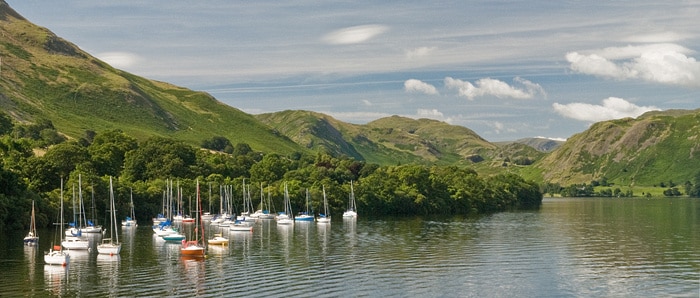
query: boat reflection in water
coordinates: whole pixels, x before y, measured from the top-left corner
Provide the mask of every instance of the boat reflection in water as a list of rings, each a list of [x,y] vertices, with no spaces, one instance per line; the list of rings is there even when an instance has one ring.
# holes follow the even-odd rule
[[[182,268],[181,267],[184,276],[188,284],[182,285],[182,286],[189,291],[192,290],[195,292],[191,293],[182,293],[186,295],[198,296],[196,297],[202,296],[206,293],[205,278],[206,274],[205,269],[205,262],[204,258],[197,256],[193,256],[181,255],[180,259]]]
[[[44,275],[45,289],[49,291],[52,295],[57,296],[62,296],[63,292],[68,286],[68,278],[67,278],[70,265],[66,266],[62,266],[44,265]]]
[[[96,266],[98,275],[102,278],[100,281],[102,285],[105,285],[108,290],[108,296],[113,297],[118,296],[119,284],[119,269],[121,260],[121,256],[118,254],[111,255],[109,254],[97,254],[97,262]]]

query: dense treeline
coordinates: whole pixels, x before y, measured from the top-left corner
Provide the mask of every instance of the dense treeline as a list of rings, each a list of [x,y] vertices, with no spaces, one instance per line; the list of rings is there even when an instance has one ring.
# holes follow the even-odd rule
[[[2,159],[0,165],[0,224],[3,228],[23,228],[27,226],[31,201],[36,200],[38,225],[47,226],[56,220],[62,183],[65,215],[72,214],[70,201],[76,192],[82,191],[86,209],[91,207],[93,197],[98,221],[103,221],[105,217],[109,177],[114,177],[118,211],[123,218],[129,210],[129,197],[133,196],[138,221],[146,221],[162,211],[163,194],[168,180],[176,181],[183,193],[183,207],[187,213],[196,197],[195,185],[198,180],[205,211],[219,212],[220,186],[229,185],[234,191],[234,208],[241,209],[244,183],[248,184],[253,202],[259,204],[261,195],[272,197],[273,211],[282,209],[283,184],[287,183],[295,212],[303,209],[306,189],[311,193],[311,203],[313,210],[320,210],[323,188],[325,188],[333,215],[340,215],[346,206],[352,181],[360,215],[471,214],[540,206],[542,196],[537,185],[513,174],[503,174],[490,177],[481,177],[473,170],[454,166],[446,167],[414,165],[380,166],[346,158],[338,158],[322,153],[312,156],[297,153],[286,156],[256,152],[244,143],[233,144],[228,140],[219,137],[201,142],[205,149],[196,148],[175,140],[156,137],[140,142],[118,130],[96,133],[89,130],[80,140],[64,140],[48,121],[42,121],[40,125],[24,126],[13,124],[6,115],[0,115],[0,152]]]

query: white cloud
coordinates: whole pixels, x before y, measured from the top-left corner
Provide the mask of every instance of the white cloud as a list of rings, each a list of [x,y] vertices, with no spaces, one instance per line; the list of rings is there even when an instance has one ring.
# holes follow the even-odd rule
[[[115,68],[121,69],[128,68],[136,64],[140,59],[137,55],[131,53],[125,52],[105,52],[94,55],[99,59],[107,63]]]
[[[567,140],[567,138],[553,137],[537,136],[533,137],[536,138],[545,139],[549,140],[558,141],[562,141],[562,142]]]
[[[582,73],[592,75],[623,80],[630,79],[638,79],[665,84],[700,87],[700,64],[695,58],[686,56],[691,50],[675,44],[664,43],[638,46],[616,47],[607,48],[587,54],[583,54],[576,52],[570,52],[566,54],[566,58],[572,70]]]
[[[380,25],[363,25],[359,26],[349,27],[330,32],[322,38],[326,43],[337,45],[362,43],[371,39],[387,31],[388,27]]]
[[[473,84],[467,81],[446,77],[443,82],[448,89],[457,89],[459,95],[471,100],[477,97],[488,96],[494,96],[500,98],[507,98],[526,99],[534,97],[537,93],[546,95],[543,88],[540,85],[524,79],[517,77],[513,80],[522,86],[522,88],[515,87],[499,80],[488,78],[479,79]]]
[[[554,103],[552,106],[556,112],[565,117],[588,122],[596,122],[615,119],[619,119],[629,117],[637,117],[646,112],[660,109],[653,106],[638,106],[621,98],[612,97],[603,100],[601,105],[596,105],[584,103],[576,103],[564,104]]]
[[[449,117],[445,117],[443,113],[436,109],[417,109],[416,115],[414,116],[410,116],[408,117],[415,118],[424,118],[437,120],[442,121],[448,123],[452,123],[453,119]]]
[[[365,106],[372,106],[373,104],[372,102],[366,99],[363,99],[362,102]]]
[[[438,48],[434,47],[421,47],[410,50],[406,50],[406,57],[407,59],[411,59],[423,57],[427,56],[432,52],[433,52]]]
[[[444,114],[436,109],[418,109],[417,111],[417,115],[420,117],[429,118],[433,118],[437,117],[438,119],[442,119],[444,116]]]
[[[404,90],[409,93],[421,93],[429,95],[435,95],[439,94],[436,88],[432,85],[421,81],[416,79],[409,79],[404,82]]]

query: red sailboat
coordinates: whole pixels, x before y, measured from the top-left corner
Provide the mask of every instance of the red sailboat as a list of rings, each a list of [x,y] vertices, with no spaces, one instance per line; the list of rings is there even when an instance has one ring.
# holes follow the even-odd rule
[[[196,193],[197,203],[196,219],[195,228],[195,238],[188,241],[183,240],[181,250],[180,248],[181,256],[183,257],[204,258],[206,250],[204,239],[204,226],[201,221],[201,205],[199,183],[197,179]]]

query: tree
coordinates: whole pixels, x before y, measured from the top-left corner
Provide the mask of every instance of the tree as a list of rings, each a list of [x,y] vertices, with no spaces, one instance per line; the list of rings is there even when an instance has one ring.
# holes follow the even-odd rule
[[[50,148],[43,157],[49,164],[53,168],[55,169],[58,176],[67,177],[79,165],[85,163],[89,163],[90,161],[89,153],[87,149],[76,142],[75,141],[58,144]]]
[[[282,178],[286,172],[290,170],[289,166],[289,162],[287,162],[278,155],[276,154],[266,154],[261,161],[251,166],[250,171],[251,179],[258,181],[276,181]]]
[[[237,156],[247,155],[253,151],[250,146],[246,143],[237,143],[234,147],[233,154]]]
[[[11,118],[5,113],[1,111],[0,112],[0,135],[4,135],[9,133],[13,131],[14,125]]]
[[[120,176],[124,162],[126,153],[138,148],[137,140],[132,137],[128,136],[118,129],[101,133],[92,138],[92,142],[88,148],[89,153],[99,175]]]
[[[124,178],[129,181],[144,181],[162,178],[192,178],[192,167],[196,165],[196,154],[194,148],[182,142],[159,137],[155,137],[147,140],[136,149],[127,152],[125,156],[123,174]]]
[[[215,136],[210,139],[203,141],[201,145],[204,148],[222,152],[233,153],[233,147],[230,141],[226,138],[222,136]]]

